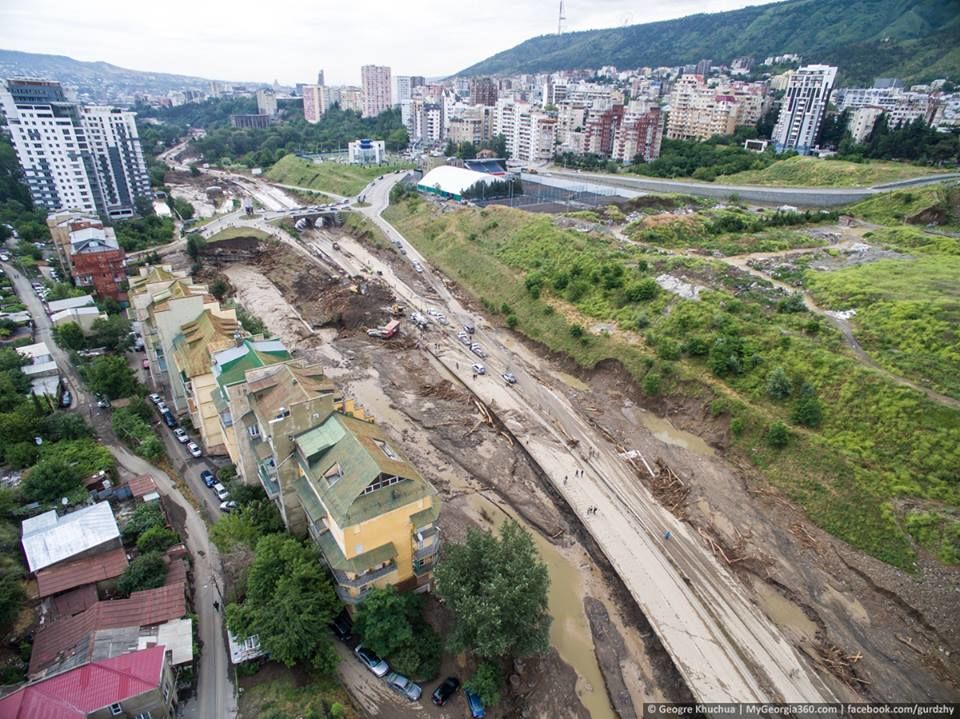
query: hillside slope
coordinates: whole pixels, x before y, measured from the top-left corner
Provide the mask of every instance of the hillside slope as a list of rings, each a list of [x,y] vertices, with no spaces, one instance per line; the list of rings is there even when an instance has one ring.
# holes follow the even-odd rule
[[[663,22],[536,37],[467,68],[458,74],[471,76],[600,67],[608,64],[623,68],[695,63],[704,58],[726,63],[736,57],[749,55],[760,61],[766,56],[790,52],[801,54],[806,61],[839,64],[842,78],[850,83],[870,82],[876,76],[897,76],[912,82],[948,76],[960,80],[960,0],[794,0],[715,14],[701,14]]]

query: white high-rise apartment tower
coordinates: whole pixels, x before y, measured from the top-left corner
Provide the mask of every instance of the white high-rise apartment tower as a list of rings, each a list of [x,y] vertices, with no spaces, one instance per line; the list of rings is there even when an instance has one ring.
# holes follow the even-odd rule
[[[801,154],[808,154],[816,143],[829,98],[837,72],[837,67],[823,65],[801,66],[790,78],[777,122],[773,134],[773,140],[777,151],[794,150]]]
[[[366,65],[361,68],[363,100],[363,117],[375,117],[382,112],[391,108],[392,104],[391,69],[385,66]]]
[[[78,210],[112,218],[130,217],[135,214],[137,198],[151,198],[149,177],[140,144],[134,113],[107,106],[85,106],[67,101],[59,82],[12,79],[0,88],[0,109],[5,117],[17,156],[34,203],[49,210]]]

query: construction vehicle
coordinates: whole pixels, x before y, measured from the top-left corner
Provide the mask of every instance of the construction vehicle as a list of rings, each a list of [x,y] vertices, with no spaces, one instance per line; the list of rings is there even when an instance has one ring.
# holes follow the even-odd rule
[[[399,320],[393,319],[387,325],[373,329],[368,329],[367,332],[368,336],[381,338],[382,339],[388,339],[397,334],[400,325]]]
[[[405,315],[405,309],[402,305],[396,304],[392,304],[390,312],[393,317],[399,317]]]

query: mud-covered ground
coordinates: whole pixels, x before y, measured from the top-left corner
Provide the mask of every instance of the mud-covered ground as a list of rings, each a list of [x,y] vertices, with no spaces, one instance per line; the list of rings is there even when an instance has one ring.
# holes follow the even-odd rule
[[[575,518],[539,478],[536,467],[499,424],[489,422],[457,379],[448,376],[408,334],[387,342],[367,337],[363,329],[387,322],[391,295],[375,278],[332,278],[289,250],[280,250],[255,266],[235,265],[220,268],[236,289],[237,297],[304,358],[320,362],[400,443],[411,460],[438,489],[445,504],[440,527],[446,544],[462,538],[470,526],[494,527],[498,510],[521,519],[558,553],[557,562],[574,566],[580,582],[577,621],[585,625],[607,692],[604,713],[590,712],[585,705],[596,703],[596,687],[584,688],[589,666],[570,667],[558,652],[543,659],[549,666],[522,665],[509,684],[507,706],[528,711],[525,716],[604,716],[613,711],[626,718],[646,700],[686,700],[688,691],[640,612]],[[637,449],[648,463],[669,468],[689,489],[676,507],[752,590],[756,603],[824,673],[840,696],[890,701],[904,699],[948,700],[957,696],[960,674],[956,658],[960,635],[956,612],[960,575],[933,562],[922,562],[919,573],[909,575],[860,554],[809,523],[802,513],[748,468],[723,459],[729,428],[696,401],[649,403],[619,366],[606,364],[586,373],[526,342],[544,360],[542,377],[575,400],[574,405],[604,433],[627,449]]]

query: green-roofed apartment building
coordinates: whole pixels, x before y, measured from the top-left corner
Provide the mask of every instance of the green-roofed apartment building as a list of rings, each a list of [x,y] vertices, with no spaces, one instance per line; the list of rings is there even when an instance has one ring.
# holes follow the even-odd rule
[[[243,457],[245,481],[258,480],[280,509],[288,529],[299,536],[311,535],[333,573],[337,594],[348,604],[357,604],[372,586],[396,585],[401,590],[428,591],[439,544],[437,525],[439,502],[436,491],[400,453],[392,440],[350,401],[344,401],[335,385],[323,374],[321,367],[284,362],[246,370],[243,385],[229,385],[228,396],[245,397],[248,412],[228,406],[239,455]]]

